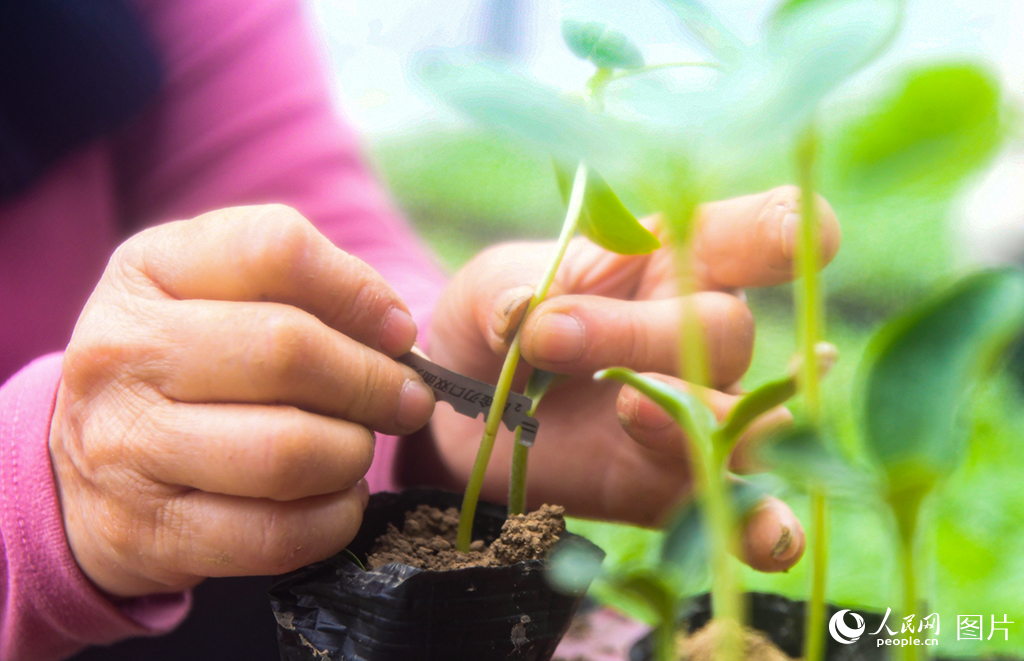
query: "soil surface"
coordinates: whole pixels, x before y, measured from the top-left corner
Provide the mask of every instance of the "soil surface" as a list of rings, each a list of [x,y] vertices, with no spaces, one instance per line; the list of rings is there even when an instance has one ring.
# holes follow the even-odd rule
[[[389,523],[387,532],[379,538],[367,558],[367,568],[375,569],[394,561],[427,570],[448,570],[479,566],[508,566],[524,560],[543,558],[565,530],[563,507],[547,505],[532,513],[512,516],[504,523],[500,537],[488,546],[481,540],[474,541],[469,554],[460,552],[455,549],[459,516],[458,510],[452,507],[444,511],[428,505],[419,505],[415,511],[407,512],[402,531]]]

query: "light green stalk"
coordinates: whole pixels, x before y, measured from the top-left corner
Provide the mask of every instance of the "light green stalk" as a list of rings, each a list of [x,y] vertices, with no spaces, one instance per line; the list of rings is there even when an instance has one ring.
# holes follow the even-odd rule
[[[499,426],[501,422],[511,385],[521,354],[521,327],[515,335],[501,370],[495,390],[495,395],[488,413],[484,432],[464,496],[461,510],[457,541],[457,549],[463,552],[469,552],[472,539],[472,529],[476,508]],[[585,163],[580,161],[575,175],[566,215],[553,258],[532,297],[524,317],[534,310],[539,303],[545,299],[571,239],[575,233],[583,205],[588,169]]]
[[[731,557],[735,554],[736,517],[731,504],[726,481],[728,451],[716,443],[716,437],[690,438],[689,448],[696,470],[696,488],[703,506],[711,542],[712,615],[714,619],[725,623],[718,644],[718,658],[722,661],[736,661],[740,659],[742,642],[739,626],[742,614],[738,583]],[[683,380],[705,388],[709,383],[709,369],[703,334],[695,309],[690,305],[693,281],[684,266],[690,263],[691,252],[688,246],[677,243],[676,258],[680,295],[684,306],[680,347],[682,362],[680,375]],[[692,393],[707,405],[705,390],[699,387]],[[698,212],[694,204],[687,210],[691,216]]]
[[[796,290],[796,302],[799,348],[802,358],[800,386],[804,394],[808,420],[816,426],[821,424],[821,406],[818,369],[815,348],[823,334],[822,297],[819,284],[820,250],[820,236],[815,199],[814,169],[818,142],[817,135],[813,127],[807,130],[798,143],[797,156],[801,194],[801,216],[797,245],[797,270],[799,278]],[[812,487],[810,496],[811,514],[811,569],[812,583],[805,624],[804,653],[806,661],[821,661],[824,655],[825,601],[828,559],[827,521],[828,517],[826,495],[820,487]]]
[[[523,514],[526,510],[526,477],[529,452],[529,447],[521,443],[522,428],[517,428],[515,434],[510,477],[510,487],[508,509],[508,516]],[[538,397],[533,403],[527,415],[534,417],[540,401]]]

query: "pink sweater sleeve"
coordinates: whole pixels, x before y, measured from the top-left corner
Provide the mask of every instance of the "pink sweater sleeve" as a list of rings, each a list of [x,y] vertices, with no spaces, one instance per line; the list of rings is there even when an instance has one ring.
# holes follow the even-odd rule
[[[4,599],[0,619],[0,659],[44,661],[63,658],[86,644],[105,644],[128,636],[161,633],[176,625],[187,610],[188,597],[183,593],[131,600],[118,609],[99,593],[77,567],[65,538],[47,442],[61,366],[60,354],[39,358],[0,387],[0,546],[0,598]]]
[[[332,107],[324,74],[308,36],[299,0],[135,0],[164,57],[166,84],[148,112],[112,142],[91,147],[97,167],[112,167],[118,189],[110,206],[128,229],[235,205],[275,202],[294,206],[338,245],[369,263],[402,295],[423,331],[443,281],[440,271],[393,208],[359,156],[357,140],[339,121]],[[59,659],[85,645],[109,642],[132,635],[160,633],[178,624],[188,609],[186,594],[135,600],[115,606],[98,593],[78,569],[65,540],[47,444],[55,394],[60,378],[60,356],[49,356],[26,367],[0,388],[0,584],[0,658],[6,661]],[[381,437],[368,478],[374,490],[393,488],[392,467],[397,440]],[[68,216],[74,217],[75,200],[68,200]]]

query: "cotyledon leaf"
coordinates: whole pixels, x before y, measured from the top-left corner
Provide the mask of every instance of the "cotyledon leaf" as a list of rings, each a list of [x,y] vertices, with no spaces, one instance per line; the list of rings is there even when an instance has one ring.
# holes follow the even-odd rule
[[[625,206],[604,179],[595,170],[589,169],[583,205],[578,224],[578,231],[595,243],[613,252],[626,255],[647,254],[659,248],[661,244],[657,237],[641,224]],[[569,167],[555,159],[554,167],[559,187],[564,201],[568,202],[573,182],[574,167]]]
[[[622,33],[611,28],[605,24],[594,21],[582,21],[567,19],[562,22],[562,35],[570,50],[581,59],[589,60],[600,69],[635,69],[643,66],[644,59],[638,47],[634,44]]]

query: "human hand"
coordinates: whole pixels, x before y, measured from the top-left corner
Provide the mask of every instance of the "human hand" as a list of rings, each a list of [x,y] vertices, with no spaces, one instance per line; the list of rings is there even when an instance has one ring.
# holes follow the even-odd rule
[[[411,349],[417,329],[400,297],[369,266],[338,249],[293,210],[278,205],[228,209],[146,230],[119,247],[79,318],[65,356],[49,443],[68,541],[78,565],[97,586],[109,594],[126,597],[184,589],[210,576],[278,574],[329,556],[345,547],[358,529],[369,492],[364,476],[373,458],[374,430],[391,434],[409,433],[424,425],[433,411],[433,395],[412,370],[390,359]]]
[[[548,298],[523,322],[522,355],[533,366],[574,377],[546,395],[538,410],[542,433],[530,456],[528,496],[532,507],[547,501],[562,504],[573,514],[630,521],[650,525],[659,523],[690,490],[692,482],[684,435],[659,408],[630,388],[591,380],[595,370],[621,365],[642,372],[679,374],[678,336],[681,314],[695,314],[704,332],[713,390],[707,398],[718,416],[723,417],[736,401],[735,386],[748,367],[753,352],[754,322],[738,288],[779,284],[793,279],[793,255],[799,215],[799,189],[787,187],[704,206],[693,247],[694,295],[679,298],[669,250],[664,248],[648,256],[621,256],[606,251],[579,238],[570,247]],[[440,301],[432,324],[431,357],[443,366],[493,383],[526,301],[549,260],[553,243],[516,243],[497,246],[476,257],[456,275]],[[431,422],[434,446],[404,444],[406,480],[424,482],[438,478],[415,473],[416,466],[428,466],[452,488],[462,488],[474,461],[481,425],[440,407]],[[804,536],[798,520],[783,502],[770,498],[745,521],[745,559],[758,570],[783,570],[795,563],[803,552]],[[484,482],[484,498],[505,500],[512,436],[502,429]],[[741,439],[733,459],[733,469],[746,468],[749,445],[768,430],[791,421],[788,411],[781,407],[760,418]],[[825,201],[818,199],[823,263],[829,262],[838,249],[840,234],[836,217]],[[670,377],[663,377],[681,387],[689,387]]]

